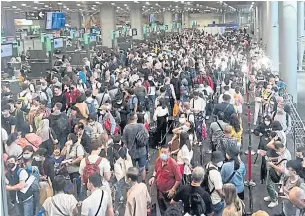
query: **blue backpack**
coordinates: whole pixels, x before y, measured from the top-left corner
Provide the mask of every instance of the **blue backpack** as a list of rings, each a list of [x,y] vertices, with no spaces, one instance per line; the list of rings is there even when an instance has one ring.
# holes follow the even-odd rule
[[[89,114],[97,115],[97,110],[94,104],[94,100],[90,103],[86,101],[87,107],[88,105]]]

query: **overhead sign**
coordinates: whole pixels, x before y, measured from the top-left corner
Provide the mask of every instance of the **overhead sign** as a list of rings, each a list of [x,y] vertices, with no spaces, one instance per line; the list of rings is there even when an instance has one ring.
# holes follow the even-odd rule
[[[38,12],[26,12],[26,20],[38,20],[39,18]]]
[[[32,20],[20,19],[15,19],[14,22],[16,26],[26,26],[33,25],[33,21]]]
[[[46,10],[39,10],[41,11],[33,12],[26,12],[26,20],[45,20],[45,19],[47,12],[61,12],[57,10],[48,11]]]

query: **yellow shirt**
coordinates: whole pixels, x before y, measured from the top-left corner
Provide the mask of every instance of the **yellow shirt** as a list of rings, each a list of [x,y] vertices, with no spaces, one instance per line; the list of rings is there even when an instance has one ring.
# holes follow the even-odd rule
[[[241,144],[242,135],[243,129],[241,128],[242,129],[238,132],[237,133],[233,127],[232,129],[232,134],[231,134],[233,138],[236,138],[237,139],[237,143],[240,144]]]

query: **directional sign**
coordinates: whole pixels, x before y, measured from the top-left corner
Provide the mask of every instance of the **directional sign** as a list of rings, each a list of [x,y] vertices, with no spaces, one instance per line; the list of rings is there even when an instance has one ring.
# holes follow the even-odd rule
[[[38,20],[39,18],[38,12],[26,12],[26,20]]]
[[[39,11],[38,16],[39,21],[40,20],[44,20],[46,12],[47,11]]]

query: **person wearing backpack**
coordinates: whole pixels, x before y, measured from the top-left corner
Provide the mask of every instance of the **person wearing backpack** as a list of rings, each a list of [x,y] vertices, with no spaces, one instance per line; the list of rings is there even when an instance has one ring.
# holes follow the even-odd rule
[[[191,184],[183,185],[178,191],[171,201],[171,204],[174,204],[175,202],[179,202],[179,200],[182,200],[184,208],[184,214],[189,213],[190,215],[201,216],[202,214],[207,215],[212,214],[213,210],[212,205],[212,201],[210,197],[210,194],[201,187],[201,184],[204,178],[205,172],[204,168],[200,167],[195,167],[192,172],[192,180]]]
[[[97,100],[92,98],[92,92],[91,90],[87,90],[85,93],[86,97],[85,103],[87,104],[90,116],[91,115],[96,115],[97,117],[97,110],[99,106],[98,102],[97,101]]]
[[[138,163],[142,177],[142,181],[145,181],[146,173],[145,171],[147,155],[148,154],[147,150],[148,140],[148,132],[145,127],[144,124],[138,123],[137,122],[138,118],[136,113],[131,113],[130,118],[130,124],[126,125],[123,131],[122,141],[127,147],[129,151],[131,157],[133,161],[133,165],[136,166],[137,161]]]
[[[219,169],[222,165],[225,159],[222,152],[220,151],[214,151],[211,156],[211,160],[206,166],[206,172],[204,178],[204,179],[201,185],[211,196],[211,198],[215,216],[221,216],[225,206],[223,189],[223,183]]]
[[[228,161],[222,165],[220,173],[224,184],[228,183],[232,183],[236,188],[237,193],[238,197],[242,200],[244,200],[244,176],[246,173],[246,169],[245,165],[239,158],[240,148],[237,146],[233,145],[226,150],[226,157]]]
[[[81,176],[83,185],[86,187],[86,185],[88,181],[89,176],[93,173],[99,173],[102,177],[103,175],[103,180],[108,181],[110,180],[111,174],[110,169],[110,165],[109,161],[105,158],[99,156],[101,151],[104,147],[101,142],[97,139],[92,140],[92,149],[91,154],[87,156],[81,160],[79,168],[79,172]]]
[[[68,118],[65,112],[61,112],[62,108],[62,104],[60,103],[56,103],[53,108],[53,113],[50,114],[49,119],[50,128],[52,128],[56,135],[58,140],[61,147],[62,148],[64,147],[67,137],[70,131],[70,126]]]
[[[27,187],[26,182],[29,178],[30,177],[26,170],[22,168],[21,167],[16,156],[8,156],[6,165],[8,170],[6,174],[6,177],[8,181],[6,185],[6,190],[7,190],[13,204],[17,205],[19,210],[20,215],[25,216],[33,216],[33,191],[29,189],[24,193],[20,191]]]
[[[222,216],[230,216],[232,215],[237,216],[241,216],[246,215],[245,212],[245,205],[241,199],[238,196],[236,187],[232,184],[230,183],[226,183],[225,185],[224,183],[223,189],[225,196],[226,207],[225,208],[223,212]]]

